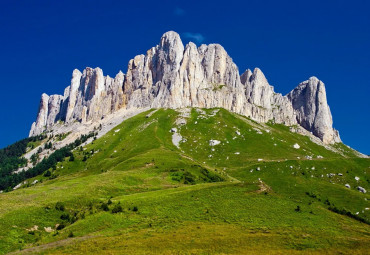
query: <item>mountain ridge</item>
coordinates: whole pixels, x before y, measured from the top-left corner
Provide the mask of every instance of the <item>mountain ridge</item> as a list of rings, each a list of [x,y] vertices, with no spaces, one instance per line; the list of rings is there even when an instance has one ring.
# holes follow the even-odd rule
[[[120,71],[115,78],[103,75],[103,71],[99,68],[86,68],[82,73],[76,69],[72,73],[71,85],[66,88],[63,95],[42,95],[36,121],[32,125],[29,135],[37,135],[47,130],[51,130],[55,124],[61,121],[68,125],[77,121],[82,123],[99,120],[121,109],[164,108],[175,108],[194,107],[207,108],[220,107],[248,117],[258,122],[264,123],[270,121],[284,124],[288,126],[299,125],[321,139],[326,144],[341,142],[338,131],[332,127],[333,123],[330,109],[327,103],[325,87],[323,82],[314,77],[300,84],[285,96],[275,92],[260,69],[256,67],[253,72],[248,69],[240,75],[238,68],[222,46],[218,44],[202,45],[198,47],[191,42],[184,46],[179,35],[175,32],[169,31],[162,36],[159,44],[147,51],[145,55],[138,55],[129,61],[126,75]]]

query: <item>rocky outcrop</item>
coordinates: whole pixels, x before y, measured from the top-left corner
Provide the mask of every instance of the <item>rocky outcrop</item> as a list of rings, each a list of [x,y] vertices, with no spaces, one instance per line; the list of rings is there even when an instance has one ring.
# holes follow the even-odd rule
[[[30,134],[30,136],[42,133],[46,128],[47,119],[48,115],[48,105],[49,97],[47,94],[43,93],[41,96],[38,113],[36,121],[32,124]]]
[[[340,142],[339,132],[332,128],[333,123],[330,109],[327,103],[326,92],[324,83],[315,77],[311,77],[310,79],[299,84],[298,87],[291,91],[288,95],[288,97],[291,102],[297,117],[297,121],[301,126],[310,131],[316,136],[320,138],[325,143]]]
[[[100,68],[86,68],[82,73],[77,70],[73,71],[71,83],[65,90],[64,96],[48,96],[43,94],[37,119],[31,128],[30,135],[35,135],[51,128],[54,123],[60,120],[67,124],[78,121],[82,122],[98,120],[122,108],[128,109],[149,107],[154,108],[166,107],[170,108],[199,107],[203,108],[220,107],[249,117],[258,122],[272,121],[289,125],[299,124],[319,137],[326,143],[332,143],[341,140],[332,126],[330,111],[326,103],[325,87],[324,94],[299,92],[298,88],[286,96],[276,93],[260,69],[256,68],[253,72],[248,69],[240,77],[238,68],[222,46],[215,44],[197,46],[191,42],[184,46],[178,34],[171,31],[164,34],[161,39],[159,45],[148,50],[145,55],[139,55],[129,61],[126,76],[120,71],[114,79],[104,75]],[[300,105],[301,98],[309,97],[313,98],[307,98],[307,104]],[[321,104],[312,107],[316,110],[311,110],[312,104]]]

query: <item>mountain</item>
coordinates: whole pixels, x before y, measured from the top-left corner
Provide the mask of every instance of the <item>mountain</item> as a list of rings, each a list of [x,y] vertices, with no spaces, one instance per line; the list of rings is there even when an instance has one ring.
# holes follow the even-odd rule
[[[315,77],[311,77],[308,81],[303,82],[286,96],[274,92],[274,88],[269,83],[260,69],[255,68],[253,72],[248,69],[241,76],[236,65],[221,45],[215,44],[197,46],[191,42],[184,46],[177,32],[169,31],[162,36],[158,45],[148,50],[146,55],[139,55],[129,61],[126,74],[120,72],[113,78],[103,75],[103,71],[99,68],[86,68],[82,73],[75,69],[72,75],[71,84],[65,90],[63,95],[42,95],[36,121],[32,125],[29,136],[39,135],[45,131],[55,129],[55,124],[61,122],[67,125],[77,122],[83,123],[98,121],[122,109],[171,108],[197,107],[206,108],[220,107],[250,118],[258,122],[266,123],[270,121],[290,126],[299,125],[319,138],[326,144],[332,144],[341,142],[338,131],[333,128],[332,116],[327,101],[324,83]]]
[[[119,72],[115,78],[104,76],[101,69],[86,68],[82,73],[74,69],[71,82],[62,95],[42,95],[37,120],[32,126],[30,136],[0,150],[0,254],[307,254],[367,254],[370,243],[370,158],[341,143],[338,132],[332,127],[332,116],[327,103],[325,85],[314,76],[301,83],[286,96],[276,94],[260,69],[248,70],[240,75],[237,67],[221,46],[216,44],[196,46],[192,42],[184,47],[177,32],[167,32],[162,36],[159,45],[129,61],[127,73]]]

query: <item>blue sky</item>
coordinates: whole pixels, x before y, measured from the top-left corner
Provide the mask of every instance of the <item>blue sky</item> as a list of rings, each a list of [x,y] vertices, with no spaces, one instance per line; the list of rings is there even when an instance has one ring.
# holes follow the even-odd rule
[[[326,84],[328,99],[334,121],[334,127],[339,130],[342,139],[345,143],[366,154],[370,154],[370,102],[369,98],[370,86],[370,1],[315,1],[185,1],[68,1],[25,1],[1,0],[0,5],[0,108],[1,114],[0,137],[0,148],[27,136],[31,124],[36,116],[41,93],[62,94],[65,87],[69,85],[71,74],[74,68],[101,67],[106,75],[114,76],[119,70],[126,72],[128,61],[136,55],[144,53],[151,47],[156,45],[164,32],[174,30],[180,34],[184,42],[193,41],[197,44],[221,43],[242,72],[247,68],[260,67],[277,92],[286,94],[301,82],[315,75]]]

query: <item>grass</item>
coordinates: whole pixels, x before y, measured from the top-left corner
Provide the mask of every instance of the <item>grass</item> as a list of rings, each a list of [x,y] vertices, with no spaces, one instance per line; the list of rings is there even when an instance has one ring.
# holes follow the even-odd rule
[[[123,122],[104,136],[83,148],[73,150],[75,160],[70,162],[68,157],[51,171],[55,178],[40,176],[30,179],[42,181],[33,186],[6,193],[0,194],[0,254],[14,251],[47,254],[115,253],[140,254],[263,254],[328,253],[365,254],[370,243],[370,225],[329,210],[330,205],[351,212],[366,221],[370,219],[369,203],[370,195],[357,192],[356,187],[361,186],[369,191],[369,159],[356,158],[352,150],[341,144],[334,145],[342,151],[342,156],[310,141],[308,137],[289,132],[289,127],[272,124],[261,125],[241,116],[219,109],[192,109],[186,124],[177,128],[184,139],[179,148],[173,145],[170,131],[178,115],[176,111],[168,109],[160,109],[146,119],[147,111]],[[209,146],[210,139],[221,141],[219,145]],[[56,231],[56,224],[64,224],[65,228]],[[64,205],[64,210],[56,209],[56,203]],[[300,150],[293,147],[294,143],[300,144]],[[38,230],[29,230],[37,224]],[[52,228],[50,233],[43,228]],[[344,187],[348,183],[351,189]]]

